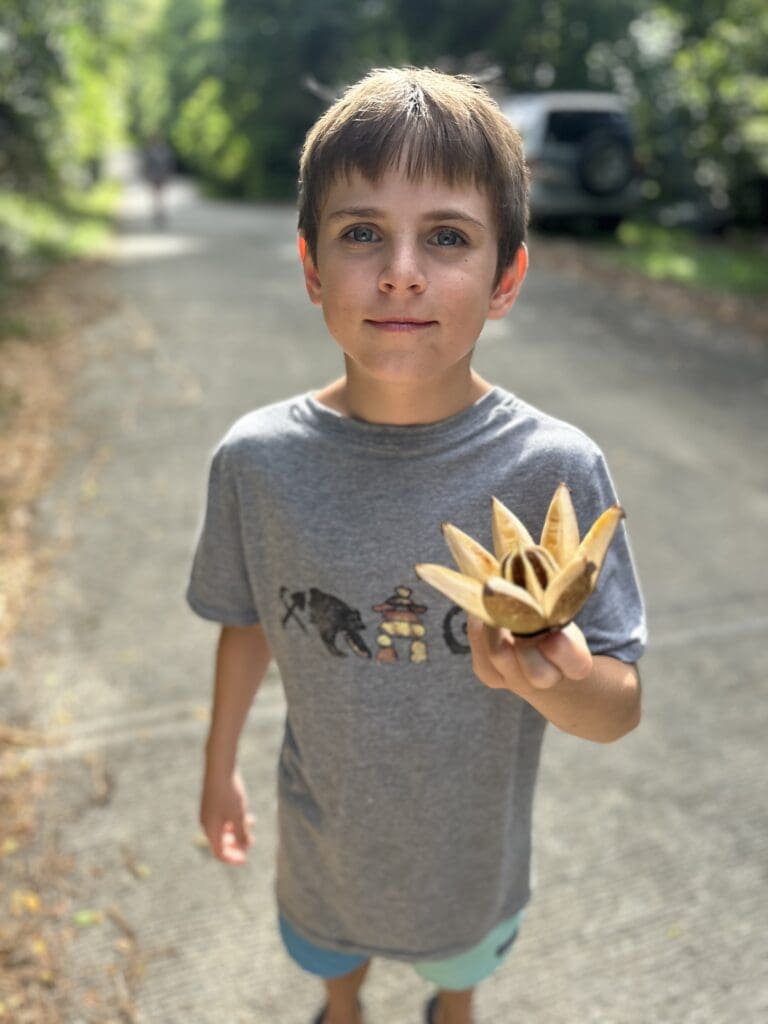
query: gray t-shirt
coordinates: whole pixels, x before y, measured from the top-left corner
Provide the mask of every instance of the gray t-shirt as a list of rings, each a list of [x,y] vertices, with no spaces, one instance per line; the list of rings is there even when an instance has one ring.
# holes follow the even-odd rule
[[[467,410],[438,423],[408,427],[376,425],[340,416],[306,394],[257,410],[236,423],[213,455],[206,512],[188,590],[189,604],[201,616],[227,625],[262,623],[283,680],[288,711],[278,771],[279,840],[276,893],[281,911],[300,933],[329,949],[408,960],[441,958],[465,950],[529,899],[532,802],[545,719],[527,703],[509,692],[487,688],[473,676],[462,612],[414,575],[416,562],[452,563],[441,533],[441,522],[450,521],[490,548],[490,496],[499,497],[538,537],[552,493],[562,480],[571,488],[582,533],[616,498],[602,454],[582,433],[495,387]],[[623,526],[610,548],[598,588],[578,619],[592,650],[634,663],[643,651],[646,622]]]

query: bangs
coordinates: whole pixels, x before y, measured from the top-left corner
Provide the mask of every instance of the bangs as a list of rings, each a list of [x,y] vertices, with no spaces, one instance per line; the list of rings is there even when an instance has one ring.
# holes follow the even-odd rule
[[[447,117],[443,111],[426,101],[421,105],[404,110],[387,110],[384,117],[360,118],[346,125],[336,138],[329,138],[323,156],[324,165],[347,177],[355,170],[371,182],[377,182],[388,170],[399,169],[413,182],[433,177],[450,185],[471,183],[486,189],[494,177],[493,153],[486,137],[468,117],[465,124],[458,123],[455,116]]]

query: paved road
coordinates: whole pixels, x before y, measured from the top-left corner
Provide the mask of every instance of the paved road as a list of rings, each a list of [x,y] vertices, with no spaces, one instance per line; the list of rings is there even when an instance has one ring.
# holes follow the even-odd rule
[[[83,339],[88,356],[64,438],[65,467],[41,507],[41,539],[61,547],[36,623],[19,638],[16,661],[0,685],[44,727],[66,727],[68,741],[49,757],[57,779],[46,822],[65,853],[76,855],[80,905],[117,911],[75,938],[72,965],[76,1002],[89,991],[135,986],[135,1021],[144,1024],[306,1024],[317,1005],[316,988],[289,963],[276,938],[272,897],[274,766],[283,710],[278,679],[271,676],[258,700],[243,746],[242,764],[258,819],[258,841],[248,868],[229,871],[211,859],[197,842],[196,803],[215,629],[189,614],[181,598],[201,504],[209,451],[231,420],[252,406],[314,386],[338,372],[338,354],[303,294],[289,208],[211,204],[177,189],[168,230],[152,230],[143,194],[129,191],[123,228],[108,277],[119,303]],[[532,272],[512,318],[489,327],[478,349],[479,371],[591,432],[606,451],[624,502],[650,609],[653,644],[644,664],[645,716],[641,729],[619,744],[600,748],[551,731],[546,741],[537,817],[539,891],[510,964],[486,985],[479,1000],[480,1024],[755,1024],[768,1019],[766,880],[768,845],[765,762],[768,721],[763,652],[768,615],[765,563],[768,372],[766,350],[747,338],[697,322],[680,322],[594,286],[536,269],[535,241]],[[416,1024],[428,988],[401,965],[376,963],[366,994],[370,1024]],[[126,956],[126,925],[136,934],[139,956]],[[70,1024],[104,1019],[73,1008]]]

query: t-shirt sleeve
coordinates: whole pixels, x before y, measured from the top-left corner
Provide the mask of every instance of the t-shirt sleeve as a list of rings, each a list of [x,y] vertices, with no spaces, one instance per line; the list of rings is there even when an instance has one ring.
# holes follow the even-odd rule
[[[244,548],[240,510],[236,484],[226,446],[222,446],[215,453],[211,463],[205,512],[197,543],[186,597],[191,608],[203,618],[231,626],[243,626],[255,624],[259,619],[249,578]]]
[[[647,639],[647,630],[644,604],[625,525],[622,521],[610,545],[596,589],[576,619],[586,638],[592,653],[609,655],[628,663],[636,662],[644,651]],[[602,512],[618,500],[603,454],[597,453],[589,471],[589,480],[584,491],[575,492],[590,495],[583,508],[578,508],[582,534]]]

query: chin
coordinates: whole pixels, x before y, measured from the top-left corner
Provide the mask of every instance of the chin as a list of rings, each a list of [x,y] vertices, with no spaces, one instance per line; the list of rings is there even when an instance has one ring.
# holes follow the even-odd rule
[[[410,368],[404,369],[390,368],[385,369],[377,368],[365,368],[366,375],[370,380],[382,385],[397,386],[424,386],[437,375],[433,372],[421,371]]]

